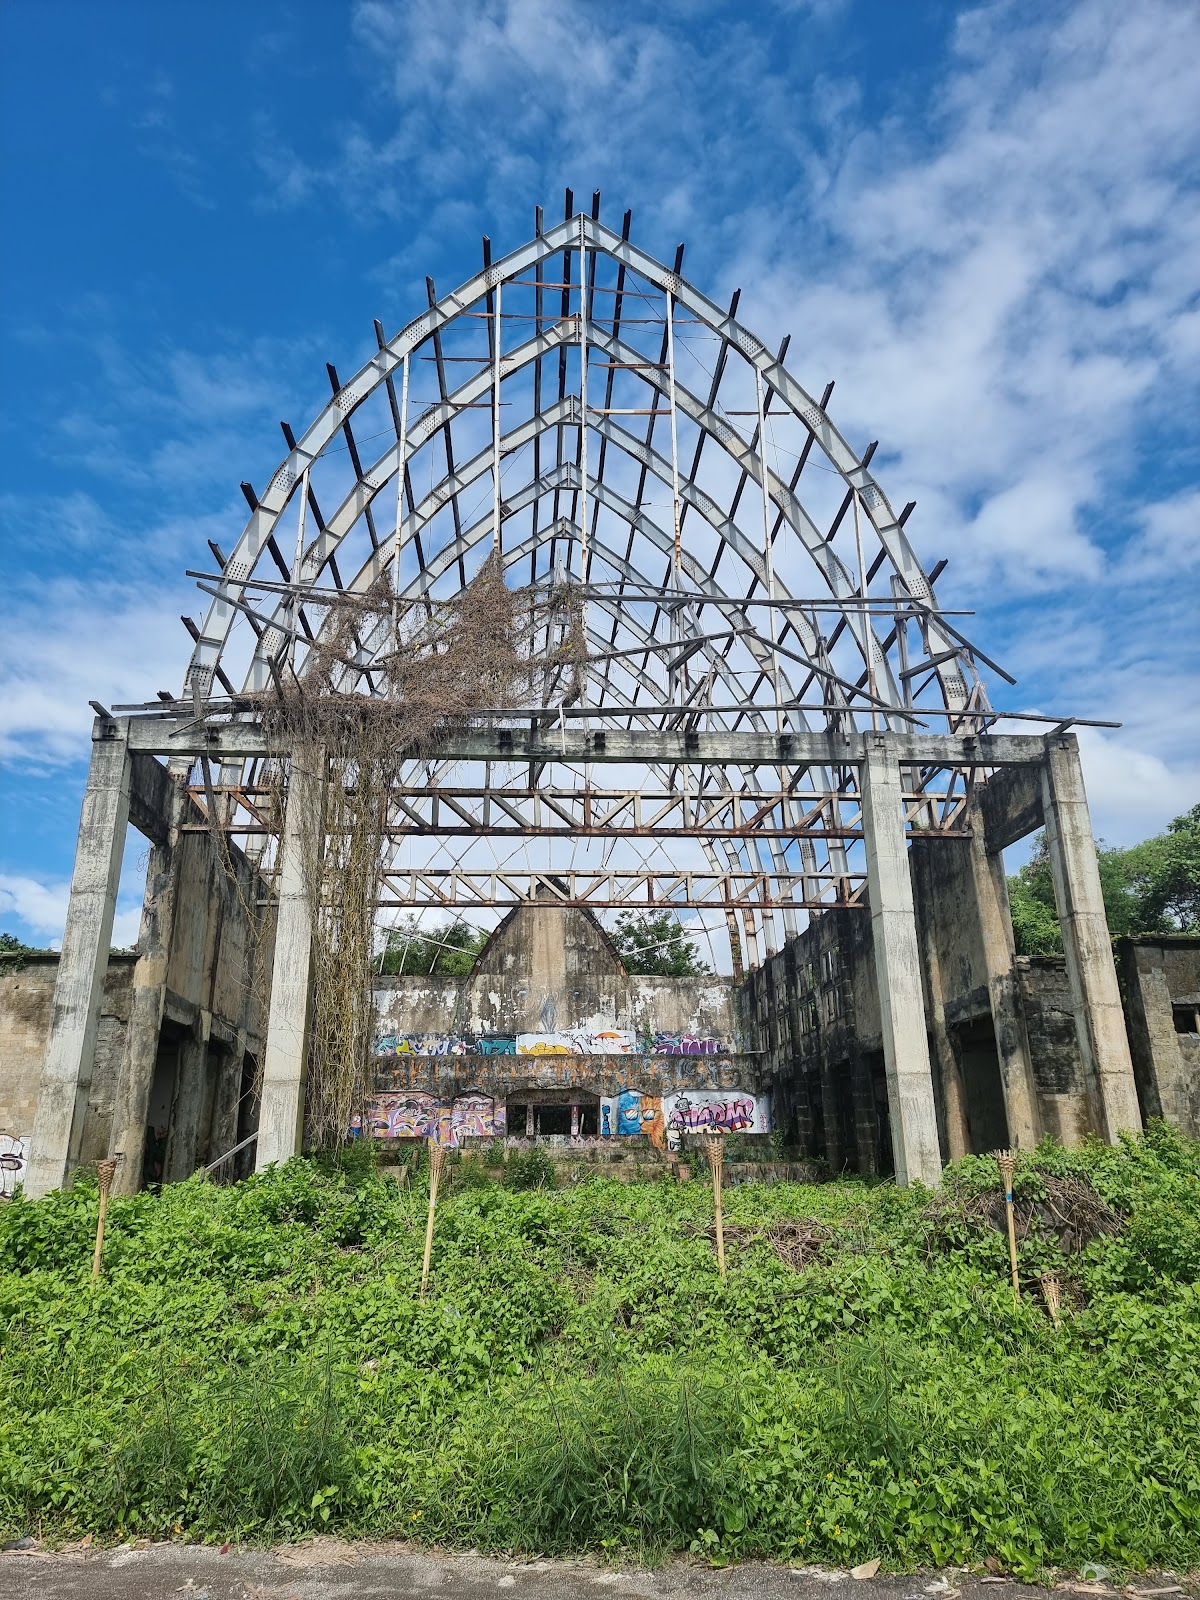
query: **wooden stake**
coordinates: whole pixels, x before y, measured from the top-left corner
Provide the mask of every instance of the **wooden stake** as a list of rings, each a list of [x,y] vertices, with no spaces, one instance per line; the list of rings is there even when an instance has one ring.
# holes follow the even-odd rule
[[[1015,1154],[1007,1150],[997,1152],[997,1159],[1005,1189],[1006,1215],[1014,1304],[1019,1307],[1020,1295],[1013,1197],[1013,1182],[1016,1160]]]
[[[425,1298],[429,1273],[434,1229],[436,1204],[440,1177],[444,1166],[446,1153],[444,1147],[431,1137],[428,1143],[430,1180],[427,1226],[425,1240],[420,1290],[420,1297]]]
[[[99,1185],[99,1208],[91,1276],[93,1281],[99,1277],[101,1269],[103,1245],[109,1194],[117,1166],[117,1159],[107,1159],[99,1162],[97,1166]]]
[[[723,1156],[725,1136],[719,1133],[706,1135],[706,1143],[712,1174],[717,1252],[720,1277],[724,1278],[726,1274],[723,1225],[722,1190],[722,1176]]]

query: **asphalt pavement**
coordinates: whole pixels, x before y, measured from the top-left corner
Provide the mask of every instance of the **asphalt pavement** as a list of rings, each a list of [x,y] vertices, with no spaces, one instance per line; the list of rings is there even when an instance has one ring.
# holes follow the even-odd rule
[[[1167,1575],[1141,1577],[1122,1589],[1111,1582],[1062,1581],[1053,1590],[963,1571],[855,1578],[847,1571],[750,1563],[720,1570],[678,1561],[655,1570],[613,1569],[586,1562],[539,1560],[526,1562],[414,1551],[400,1545],[346,1543],[329,1539],[267,1549],[142,1543],[102,1549],[77,1545],[54,1551],[36,1547],[0,1552],[0,1600],[270,1600],[362,1600],[412,1596],[427,1600],[498,1600],[509,1590],[512,1600],[674,1600],[695,1596],[708,1600],[1044,1600],[1082,1596],[1128,1600],[1200,1600],[1200,1582]]]

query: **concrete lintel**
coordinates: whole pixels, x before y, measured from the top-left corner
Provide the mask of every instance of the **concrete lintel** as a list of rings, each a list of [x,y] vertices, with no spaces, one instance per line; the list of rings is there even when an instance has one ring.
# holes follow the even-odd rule
[[[788,733],[699,731],[692,733],[646,729],[607,728],[602,735],[578,728],[536,730],[517,728],[467,729],[447,736],[418,755],[446,759],[610,763],[692,763],[805,766],[862,765],[866,741],[884,738],[897,763],[951,767],[997,767],[1036,764],[1043,758],[1043,740],[1037,735],[981,735],[976,737],[937,733],[854,733],[842,735],[820,730]],[[155,754],[209,754],[212,761],[230,761],[281,753],[269,747],[261,725],[251,722],[211,724],[145,716],[126,718],[132,750]]]
[[[173,819],[173,785],[170,771],[160,761],[145,753],[134,753],[131,758],[129,819],[135,828],[156,845],[167,845]]]
[[[1039,750],[1035,765],[1011,767],[993,774],[977,791],[987,853],[997,854],[1043,826],[1044,819],[1041,766],[1044,750]]]

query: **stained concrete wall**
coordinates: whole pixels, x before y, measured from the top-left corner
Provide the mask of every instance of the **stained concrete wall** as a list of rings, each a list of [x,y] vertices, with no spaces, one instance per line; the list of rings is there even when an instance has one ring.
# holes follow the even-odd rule
[[[512,912],[492,935],[468,977],[426,976],[382,977],[377,981],[377,1004],[391,1032],[470,1039],[489,1036],[552,1032],[582,1027],[673,1033],[717,1040],[728,1050],[737,1047],[742,1031],[735,983],[723,977],[679,978],[628,975],[609,939],[591,916],[576,909],[536,902]]]
[[[19,1143],[26,1151],[33,1126],[40,1077],[50,1023],[58,964],[57,953],[29,955],[18,969],[0,977],[0,1135]],[[82,1161],[93,1161],[105,1157],[129,1018],[132,977],[136,956],[116,952],[109,957],[90,1091]],[[21,1174],[12,1167],[5,1186],[9,1193]],[[24,1153],[12,1153],[12,1159],[24,1162]]]
[[[1200,1137],[1200,936],[1182,935],[1169,937],[1125,939],[1118,941],[1118,964],[1124,995],[1128,1030],[1140,1105],[1144,1117],[1162,1117],[1194,1137]]]

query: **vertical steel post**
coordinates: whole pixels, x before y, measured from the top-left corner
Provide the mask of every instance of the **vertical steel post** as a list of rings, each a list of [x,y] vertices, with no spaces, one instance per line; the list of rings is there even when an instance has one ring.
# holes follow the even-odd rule
[[[492,405],[493,449],[493,550],[498,556],[501,549],[501,497],[500,474],[501,451],[500,446],[501,318],[501,304],[502,284],[498,281],[495,288],[495,300],[493,344]]]
[[[402,538],[404,495],[406,472],[407,420],[409,389],[410,355],[406,351],[402,365],[402,386],[397,447],[398,454],[396,516],[393,563],[393,627],[398,629],[398,606],[401,584],[400,565]]]
[[[587,391],[588,358],[587,353],[589,335],[587,305],[586,250],[585,217],[581,211],[579,219],[580,284],[579,339],[581,416],[580,423],[580,463],[581,485],[580,516],[581,551],[581,581],[586,583],[588,572],[589,510],[587,427],[588,396]]]
[[[288,660],[294,674],[296,645],[298,636],[302,578],[305,544],[306,520],[310,467],[305,467],[301,477],[296,547],[292,571],[292,603],[291,608],[289,654]]]

